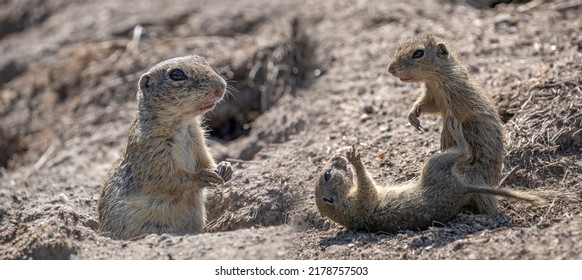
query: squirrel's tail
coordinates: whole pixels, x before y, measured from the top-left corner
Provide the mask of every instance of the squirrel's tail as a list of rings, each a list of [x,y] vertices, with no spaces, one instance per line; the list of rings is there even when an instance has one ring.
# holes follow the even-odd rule
[[[470,185],[465,188],[468,193],[479,193],[490,194],[500,196],[507,197],[519,200],[522,200],[537,204],[545,204],[549,201],[553,200],[557,200],[575,203],[582,203],[582,192],[574,193],[560,193],[553,191],[537,191],[532,193],[528,193],[521,191],[487,187],[483,186]]]

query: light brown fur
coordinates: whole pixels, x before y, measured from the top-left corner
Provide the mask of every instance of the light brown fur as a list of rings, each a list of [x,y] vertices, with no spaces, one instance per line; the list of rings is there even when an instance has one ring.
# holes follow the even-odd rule
[[[221,100],[225,92],[226,83],[200,56],[188,56],[162,61],[140,77],[137,95],[138,103],[138,113],[130,129],[127,144],[120,157],[111,169],[106,179],[98,205],[99,225],[101,233],[122,239],[127,239],[150,233],[164,233],[185,234],[202,232],[205,224],[205,188],[221,184],[229,180],[232,174],[230,163],[222,162],[217,166],[205,143],[205,133],[201,124],[201,116]]]
[[[401,185],[382,187],[378,187],[366,170],[355,147],[348,151],[346,157],[336,154],[325,165],[318,176],[316,186],[316,204],[321,214],[350,229],[357,230],[394,232],[408,229],[412,230],[421,229],[450,220],[467,204],[475,193],[480,193],[504,196],[532,202],[545,202],[540,198],[516,192],[465,183],[460,168],[464,166],[466,160],[472,157],[468,144],[464,139],[461,125],[454,117],[450,117],[445,121],[456,146],[430,157],[423,167],[419,178]]]
[[[409,41],[400,44],[389,68],[390,73],[404,82],[420,82],[424,84],[423,91],[410,110],[408,118],[411,124],[418,129],[422,128],[418,119],[421,114],[438,114],[442,116],[455,116],[462,124],[465,138],[473,156],[463,165],[458,167],[466,181],[472,184],[480,185],[499,186],[504,154],[503,131],[502,124],[496,109],[479,85],[472,80],[464,68],[449,51],[444,41],[431,35],[423,37]],[[475,212],[493,215],[498,213],[497,202],[493,195],[480,193],[474,195],[466,207]],[[441,138],[441,151],[455,146],[451,133],[446,127],[443,119]],[[422,57],[413,58],[416,51],[423,51]]]

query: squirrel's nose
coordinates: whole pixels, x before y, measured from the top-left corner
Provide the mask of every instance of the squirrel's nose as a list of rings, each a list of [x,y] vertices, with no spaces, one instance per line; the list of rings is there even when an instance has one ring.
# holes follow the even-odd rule
[[[219,87],[226,88],[226,81],[222,78],[220,77],[216,79],[214,83],[215,83],[215,86]]]
[[[220,96],[222,96],[223,95],[227,85],[225,80],[221,78],[214,80],[215,91],[214,89],[214,91],[215,95]]]
[[[388,72],[393,75],[395,74],[395,72],[393,64],[390,64],[388,68]]]

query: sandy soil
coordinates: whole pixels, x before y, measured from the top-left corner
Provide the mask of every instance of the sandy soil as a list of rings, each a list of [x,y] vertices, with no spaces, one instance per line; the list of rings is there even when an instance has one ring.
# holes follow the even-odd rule
[[[543,207],[512,201],[501,201],[501,214],[493,217],[461,212],[453,221],[424,230],[389,233],[352,232],[318,215],[313,193],[316,174],[328,157],[358,142],[366,165],[379,183],[403,182],[418,176],[419,166],[440,147],[438,118],[422,116],[421,123],[430,131],[420,134],[407,124],[407,111],[419,92],[419,85],[403,84],[385,71],[398,42],[431,32],[448,40],[451,48],[497,104],[507,133],[504,188],[533,192],[582,192],[582,4],[578,1],[553,1],[536,6],[501,5],[489,10],[476,10],[462,1],[417,1],[413,4],[382,0],[320,1],[220,0],[209,6],[205,1],[174,0],[171,5],[148,1],[106,1],[0,1],[0,259],[569,259],[582,259],[582,204],[554,201]],[[104,177],[119,154],[136,111],[135,93],[139,76],[152,65],[164,59],[194,53],[205,56],[214,67],[222,69],[231,87],[228,99],[207,116],[216,159],[230,159],[235,169],[234,179],[223,187],[209,190],[207,233],[187,236],[153,235],[129,241],[112,240],[99,234],[96,207]]]

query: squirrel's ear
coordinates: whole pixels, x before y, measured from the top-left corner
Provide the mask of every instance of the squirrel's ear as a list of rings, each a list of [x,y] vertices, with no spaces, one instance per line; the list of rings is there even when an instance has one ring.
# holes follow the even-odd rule
[[[145,91],[151,86],[150,81],[150,76],[146,73],[141,76],[138,83],[139,87],[139,88],[141,91]]]
[[[448,55],[449,53],[449,52],[446,47],[444,43],[440,42],[437,44],[440,50],[442,55]]]

